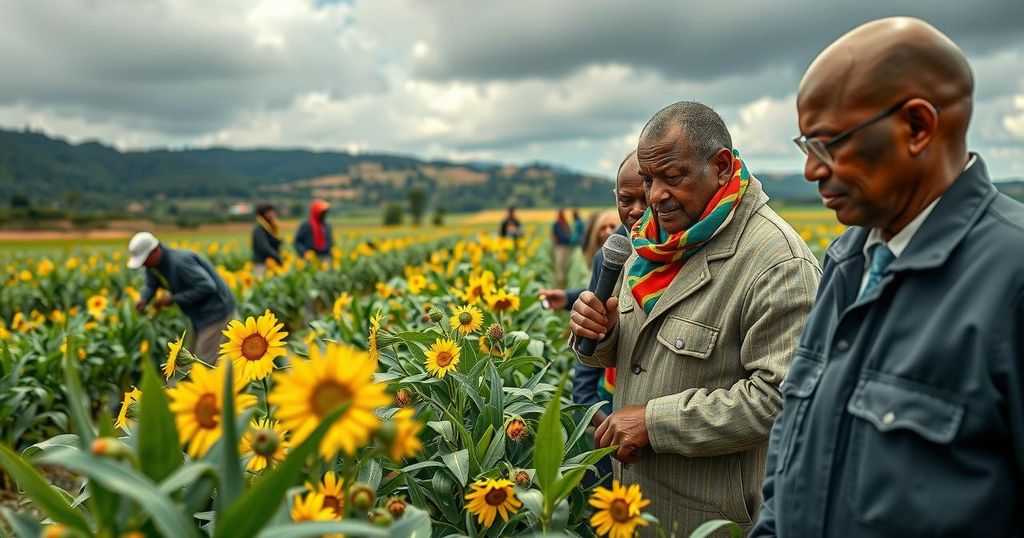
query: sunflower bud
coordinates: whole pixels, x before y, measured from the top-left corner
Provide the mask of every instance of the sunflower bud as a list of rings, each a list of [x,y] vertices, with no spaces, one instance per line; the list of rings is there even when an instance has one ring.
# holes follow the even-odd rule
[[[112,437],[99,437],[92,442],[91,450],[94,455],[115,458],[121,458],[129,455],[129,448],[117,439]]]
[[[525,438],[528,433],[528,427],[522,419],[517,417],[511,420],[506,429],[507,438],[514,441],[519,441]]]
[[[351,506],[356,510],[362,512],[368,511],[373,505],[376,499],[376,494],[374,489],[365,483],[357,482],[352,485],[349,491],[349,501]]]
[[[272,457],[275,453],[280,445],[280,439],[277,433],[272,428],[262,428],[253,433],[252,440],[252,447],[254,452],[258,455],[266,457]]]
[[[384,508],[375,508],[368,516],[368,520],[371,524],[382,527],[389,527],[393,521],[393,518],[390,512]]]
[[[435,323],[439,323],[444,317],[443,312],[435,307],[432,307],[428,313],[431,322]]]
[[[401,407],[405,407],[411,404],[412,400],[412,395],[410,391],[405,388],[398,390],[395,396],[395,402],[397,406]]]
[[[502,342],[504,338],[504,332],[502,328],[499,324],[496,323],[491,325],[488,331],[488,336],[492,344],[494,344]]]
[[[387,510],[394,519],[399,519],[404,515],[407,505],[406,501],[400,497],[392,497],[387,501],[386,506]]]
[[[530,476],[528,472],[524,470],[520,470],[515,473],[514,478],[515,483],[523,488],[530,486],[532,481]]]

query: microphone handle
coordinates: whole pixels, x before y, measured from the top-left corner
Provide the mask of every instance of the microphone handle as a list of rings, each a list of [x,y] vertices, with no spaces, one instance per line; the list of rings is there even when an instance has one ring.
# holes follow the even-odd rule
[[[621,274],[622,266],[612,267],[602,264],[601,270],[595,290],[593,290],[598,300],[604,305],[612,294]],[[592,356],[596,349],[597,341],[591,338],[581,338],[577,340],[576,351],[583,356]]]

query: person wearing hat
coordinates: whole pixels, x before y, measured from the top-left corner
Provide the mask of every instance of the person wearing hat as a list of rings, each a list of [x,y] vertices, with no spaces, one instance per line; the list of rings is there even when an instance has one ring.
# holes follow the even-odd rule
[[[279,248],[282,241],[274,206],[269,204],[261,204],[256,209],[257,224],[253,227],[252,238],[252,261],[254,265],[253,273],[261,277],[265,272],[269,260],[273,260],[279,266],[282,262]]]
[[[311,203],[309,219],[301,223],[294,238],[294,246],[299,256],[305,256],[306,252],[313,252],[318,258],[330,260],[331,250],[333,244],[333,236],[331,226],[326,219],[330,205],[326,200],[318,199]]]
[[[193,335],[190,351],[206,364],[214,365],[219,355],[219,347],[223,340],[222,330],[233,319],[237,317],[234,298],[229,288],[208,260],[195,252],[165,247],[152,233],[142,232],[135,235],[129,242],[129,258],[127,264],[130,269],[145,268],[145,286],[135,306],[136,311],[142,312],[160,287],[170,293],[158,299],[152,304],[158,311],[175,303],[190,320],[193,328]]]

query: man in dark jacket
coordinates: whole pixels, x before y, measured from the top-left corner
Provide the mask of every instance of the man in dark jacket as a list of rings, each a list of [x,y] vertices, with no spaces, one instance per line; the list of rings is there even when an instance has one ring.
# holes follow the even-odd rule
[[[253,227],[252,238],[252,261],[254,265],[254,272],[261,277],[265,272],[268,261],[271,260],[279,266],[282,261],[279,250],[281,242],[275,208],[267,203],[257,207],[257,224]]]
[[[897,18],[870,22],[839,38],[810,65],[796,97],[801,135],[795,142],[807,153],[805,176],[816,183],[824,202],[849,229],[828,248],[817,299],[783,385],[784,407],[771,432],[762,509],[752,536],[814,537],[829,536],[1024,536],[1024,382],[1024,212],[1024,206],[996,192],[980,157],[967,151],[966,133],[972,110],[973,75],[958,46],[933,27],[917,19]]]
[[[200,359],[210,365],[215,364],[219,355],[219,346],[224,339],[222,331],[229,322],[236,317],[234,298],[229,288],[208,260],[193,252],[165,247],[150,233],[142,232],[135,235],[129,243],[128,268],[135,269],[145,267],[145,286],[134,308],[141,313],[160,287],[170,293],[154,301],[154,307],[158,310],[176,303],[190,320],[193,328],[190,351]]]
[[[330,260],[333,243],[333,233],[331,225],[327,220],[327,215],[330,205],[327,201],[318,199],[311,202],[310,214],[308,219],[300,224],[294,239],[294,246],[299,256],[304,257],[308,251],[322,260]]]

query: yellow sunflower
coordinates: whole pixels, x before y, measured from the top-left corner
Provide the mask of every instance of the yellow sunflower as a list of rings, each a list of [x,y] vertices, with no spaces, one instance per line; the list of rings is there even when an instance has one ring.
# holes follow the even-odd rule
[[[304,498],[299,494],[296,495],[290,513],[293,522],[318,521],[330,521],[338,519],[332,511],[323,507],[323,495],[313,492],[309,492]]]
[[[415,294],[419,294],[426,288],[427,284],[427,280],[423,275],[419,274],[415,274],[408,277],[407,282],[407,286],[410,293]]]
[[[182,348],[186,330],[177,341],[168,343],[169,350],[167,362],[165,363],[164,368],[165,379],[169,380],[175,372],[177,363],[177,359]]]
[[[317,493],[323,495],[322,508],[330,510],[338,519],[343,518],[346,493],[344,486],[344,480],[340,478],[333,472],[327,472],[324,476],[321,482],[314,485],[307,481],[305,484],[306,489]]]
[[[288,441],[288,432],[281,426],[279,422],[267,419],[252,420],[250,428],[244,433],[240,443],[240,453],[242,457],[251,456],[246,468],[248,471],[255,472],[261,471],[271,464],[275,464],[283,460],[290,445]]]
[[[516,498],[512,481],[504,479],[495,480],[491,479],[484,479],[471,484],[473,491],[465,496],[467,501],[466,510],[477,517],[478,523],[489,528],[494,522],[496,515],[500,514],[503,520],[507,522],[510,514],[515,514],[523,504]]]
[[[333,312],[335,319],[340,321],[348,315],[347,309],[352,302],[352,297],[349,293],[345,292],[338,296],[333,306]]]
[[[390,298],[394,293],[394,288],[386,283],[382,282],[377,282],[375,288],[376,286],[376,293],[381,299],[386,300]]]
[[[460,360],[461,348],[452,340],[438,338],[426,354],[426,370],[431,374],[442,379],[448,372],[456,370],[458,364]]]
[[[210,368],[198,362],[193,365],[190,374],[190,380],[181,382],[175,387],[166,390],[171,401],[170,410],[175,413],[176,423],[182,441],[188,444],[187,453],[194,458],[201,458],[219,438],[222,430],[220,421],[221,417],[226,368]],[[248,394],[238,394],[245,385],[239,382],[236,376],[232,386],[234,392],[235,412],[239,413],[246,408],[256,404],[256,396]]]
[[[124,393],[123,398],[122,405],[117,418],[114,424],[114,428],[119,428],[127,432],[129,424],[128,421],[128,415],[132,405],[140,401],[143,392],[134,387],[131,391]]]
[[[289,371],[275,374],[273,388],[268,398],[271,405],[277,406],[276,415],[292,434],[292,443],[302,443],[332,411],[344,404],[350,405],[327,432],[320,445],[320,453],[326,459],[331,459],[340,449],[350,455],[367,443],[373,430],[380,424],[374,409],[390,404],[391,399],[386,393],[386,385],[372,381],[375,365],[364,352],[340,344],[328,343],[324,353],[316,345],[310,348],[308,361],[294,360]]]
[[[642,526],[649,525],[642,517],[641,511],[650,504],[650,499],[644,499],[638,485],[631,485],[623,488],[616,479],[611,490],[601,487],[596,487],[588,503],[596,509],[589,521],[599,536],[607,535],[611,538],[633,538],[637,525]]]
[[[374,316],[370,318],[369,345],[369,358],[373,365],[375,371],[379,360],[379,351],[377,345],[377,337],[380,327],[380,323],[383,317],[383,316],[379,309]]]
[[[452,311],[452,315],[449,319],[452,330],[456,330],[463,335],[469,334],[479,329],[483,323],[483,314],[477,307],[470,305],[457,307]]]
[[[515,311],[519,309],[520,305],[520,300],[519,295],[508,293],[504,288],[494,293],[487,296],[487,302],[489,307],[493,310],[502,312]]]
[[[93,318],[98,320],[102,318],[104,311],[108,305],[108,299],[101,295],[94,295],[87,300],[87,308],[90,314]]]
[[[388,449],[389,458],[396,463],[401,463],[404,458],[410,458],[416,456],[422,448],[422,441],[417,437],[423,426],[420,422],[414,419],[414,410],[410,408],[402,408],[397,411],[391,419],[394,427],[395,435]]]
[[[244,323],[234,319],[223,333],[229,340],[220,346],[220,358],[233,361],[235,371],[244,381],[255,381],[264,379],[274,368],[274,359],[286,354],[284,339],[289,333],[280,330],[284,325],[277,320],[275,315],[268,310],[258,318],[248,317]]]

